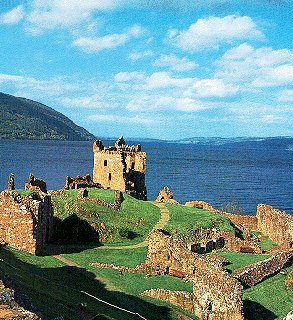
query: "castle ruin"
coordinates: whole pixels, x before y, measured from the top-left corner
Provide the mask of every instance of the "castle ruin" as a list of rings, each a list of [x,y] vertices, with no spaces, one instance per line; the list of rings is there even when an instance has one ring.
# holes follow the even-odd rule
[[[117,190],[125,192],[138,199],[143,200],[147,200],[145,181],[146,167],[146,153],[141,151],[141,145],[129,146],[125,143],[124,137],[120,137],[116,142],[114,146],[104,147],[101,140],[95,141],[93,145],[94,158],[93,181],[100,184],[103,188]]]

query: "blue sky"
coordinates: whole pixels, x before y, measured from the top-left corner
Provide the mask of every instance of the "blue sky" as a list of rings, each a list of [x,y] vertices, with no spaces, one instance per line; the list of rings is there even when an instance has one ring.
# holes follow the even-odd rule
[[[119,136],[170,139],[217,136],[224,137],[249,136],[292,136],[293,72],[293,0],[234,1],[224,0],[160,0],[34,0],[28,1],[0,0],[0,91],[36,100],[56,109],[97,136],[106,137]]]

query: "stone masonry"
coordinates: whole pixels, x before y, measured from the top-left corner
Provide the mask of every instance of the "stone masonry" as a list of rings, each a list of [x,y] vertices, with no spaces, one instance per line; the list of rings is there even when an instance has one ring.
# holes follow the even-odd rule
[[[143,200],[147,199],[145,182],[146,166],[146,153],[141,151],[141,145],[131,146],[126,145],[125,140],[121,136],[117,141],[114,146],[108,148],[104,147],[101,140],[95,141],[93,145],[94,159],[93,181],[100,184],[104,188],[122,191],[125,192],[138,199]]]
[[[52,222],[53,224],[51,198],[48,194],[43,196],[37,193],[30,196],[22,196],[16,192],[6,191],[0,192],[0,235],[1,243],[7,244],[13,248],[29,252],[34,255],[45,254],[45,245],[52,237]]]
[[[149,242],[147,264],[162,274],[167,274],[182,277],[193,282],[193,301],[195,314],[202,319],[211,320],[243,320],[243,316],[242,307],[243,307],[242,298],[241,284],[222,269],[221,263],[214,260],[210,260],[208,256],[204,257],[194,253],[187,249],[185,245],[176,239],[174,240],[166,231],[160,230],[155,230],[149,237]],[[190,309],[190,297],[188,294],[187,301],[181,303],[181,308],[188,304],[188,312]]]
[[[292,247],[293,243],[293,216],[284,212],[274,208],[268,205],[261,204],[257,206],[256,218],[257,216],[257,229],[277,243],[284,249],[288,249]]]
[[[235,270],[232,274],[235,278],[239,279],[243,285],[248,286],[253,286],[278,272],[289,264],[293,257],[293,249],[288,251],[282,252],[262,261],[252,264],[240,269]]]

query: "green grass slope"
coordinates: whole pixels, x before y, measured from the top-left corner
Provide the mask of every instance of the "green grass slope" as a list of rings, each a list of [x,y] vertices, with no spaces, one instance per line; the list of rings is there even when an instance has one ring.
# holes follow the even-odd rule
[[[86,221],[90,224],[94,224],[98,226],[103,224],[104,234],[104,238],[103,243],[119,245],[134,244],[143,241],[160,218],[160,212],[159,208],[149,202],[138,200],[126,194],[123,194],[124,199],[120,210],[114,210],[97,204],[93,202],[81,201],[77,199],[78,190],[69,190],[60,195],[54,195],[52,199],[54,206],[54,215],[60,219],[63,220],[73,214]],[[114,191],[101,189],[89,189],[89,198],[104,200],[108,202],[114,202]]]
[[[171,233],[173,237],[181,236],[187,238],[192,238],[194,231],[200,228],[209,228],[216,227],[223,231],[229,231],[233,233],[235,232],[234,227],[231,225],[230,220],[220,215],[207,210],[192,208],[180,205],[167,204],[167,208],[169,209],[170,213],[170,219],[165,229]]]
[[[23,98],[15,97],[11,95],[0,93],[0,139],[38,139],[61,140],[93,140],[95,137],[83,128],[77,125],[67,117],[51,108],[35,101]]]

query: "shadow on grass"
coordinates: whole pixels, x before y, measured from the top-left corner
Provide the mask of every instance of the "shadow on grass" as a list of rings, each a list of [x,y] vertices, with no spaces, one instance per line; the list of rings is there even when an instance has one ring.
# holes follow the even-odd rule
[[[248,300],[244,300],[244,313],[245,319],[250,320],[273,320],[278,318],[276,314],[275,314],[271,311],[267,309],[262,305],[254,301]]]
[[[95,279],[95,274],[90,272],[85,269],[67,266],[63,266],[60,262],[50,256],[42,257],[35,257],[23,252],[18,252],[9,248],[1,248],[0,255],[1,259],[0,264],[1,273],[7,275],[8,282],[7,286],[19,291],[27,296],[34,307],[32,311],[39,311],[46,317],[43,319],[53,319],[59,316],[63,316],[67,320],[78,320],[117,319],[130,320],[141,319],[140,317],[112,307],[85,295],[82,290],[112,304],[141,315],[150,320],[172,320],[174,319],[169,308],[165,306],[158,306],[131,295],[121,292],[107,290],[104,284]]]

